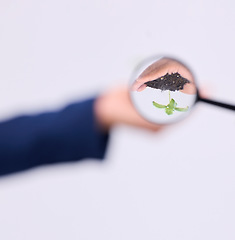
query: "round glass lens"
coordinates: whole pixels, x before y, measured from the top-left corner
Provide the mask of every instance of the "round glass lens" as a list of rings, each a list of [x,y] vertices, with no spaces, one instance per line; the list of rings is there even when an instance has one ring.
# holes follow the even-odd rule
[[[167,57],[162,57],[156,58],[157,57],[146,60],[137,67],[131,79],[130,94],[133,104],[142,117],[151,122],[158,124],[168,124],[179,120],[187,116],[196,102],[197,96],[197,90],[192,72],[181,62],[175,59]]]

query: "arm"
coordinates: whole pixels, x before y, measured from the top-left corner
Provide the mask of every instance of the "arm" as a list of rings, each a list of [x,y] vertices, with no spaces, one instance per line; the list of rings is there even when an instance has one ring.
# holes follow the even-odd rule
[[[104,157],[109,135],[109,131],[114,125],[123,124],[149,129],[155,131],[161,129],[156,124],[149,123],[140,117],[132,105],[129,97],[127,87],[116,88],[103,94],[98,98],[88,100],[73,104],[59,111],[40,114],[33,116],[25,116],[19,117],[0,123],[0,175],[3,175],[25,170],[39,165],[80,160],[86,158],[92,158],[101,159]]]
[[[73,104],[68,106],[62,110],[55,112],[50,112],[32,116],[22,116],[0,123],[0,175],[7,174],[24,170],[40,165],[61,162],[79,160],[85,158],[95,158],[102,159],[104,155],[108,138],[108,134],[100,130],[94,115],[94,105],[95,99],[91,99],[82,102]]]

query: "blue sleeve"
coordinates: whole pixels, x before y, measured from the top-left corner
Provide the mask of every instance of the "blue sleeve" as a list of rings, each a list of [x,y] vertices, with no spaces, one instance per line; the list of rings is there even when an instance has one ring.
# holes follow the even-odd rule
[[[93,107],[95,99],[90,99],[78,103],[72,104],[61,110],[56,112],[50,112],[32,116],[22,116],[6,121],[0,123],[0,175],[3,175],[28,169],[40,165],[47,164],[80,160],[86,158],[90,158],[103,159],[108,139],[108,134],[104,133],[98,128],[94,114]]]

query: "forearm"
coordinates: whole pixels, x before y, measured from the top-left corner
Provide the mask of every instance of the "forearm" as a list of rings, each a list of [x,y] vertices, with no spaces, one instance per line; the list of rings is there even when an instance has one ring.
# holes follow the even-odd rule
[[[95,99],[91,99],[83,102],[73,104],[60,111],[45,113],[33,116],[24,116],[0,123],[0,175],[21,171],[33,167],[44,164],[73,161],[88,158],[94,158],[101,159],[104,157],[108,136],[108,135],[99,128],[94,110],[94,105]]]

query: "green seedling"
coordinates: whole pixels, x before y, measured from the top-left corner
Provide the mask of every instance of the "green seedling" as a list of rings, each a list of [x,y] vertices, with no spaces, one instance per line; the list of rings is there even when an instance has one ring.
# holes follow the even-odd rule
[[[165,109],[166,114],[168,115],[172,115],[175,110],[180,112],[184,112],[188,111],[189,107],[188,106],[184,108],[181,108],[177,107],[177,105],[176,101],[172,98],[170,96],[170,90],[169,92],[169,104],[165,105],[160,104],[155,102],[156,101],[153,101],[153,105],[157,108],[161,109]]]

